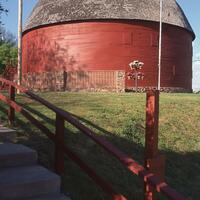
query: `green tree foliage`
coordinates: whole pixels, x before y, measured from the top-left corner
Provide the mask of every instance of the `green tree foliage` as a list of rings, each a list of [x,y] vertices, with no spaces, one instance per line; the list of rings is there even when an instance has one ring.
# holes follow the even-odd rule
[[[2,0],[0,0],[0,74],[2,74],[6,66],[10,66],[14,67],[17,66],[17,53],[16,40],[15,36],[11,33],[5,30],[2,23],[1,17],[3,13],[7,13],[8,11],[9,10],[5,9],[2,3]]]
[[[13,66],[13,67],[17,66],[17,48],[11,44],[6,42],[1,44],[0,45],[0,72],[1,74],[4,70],[6,66]]]

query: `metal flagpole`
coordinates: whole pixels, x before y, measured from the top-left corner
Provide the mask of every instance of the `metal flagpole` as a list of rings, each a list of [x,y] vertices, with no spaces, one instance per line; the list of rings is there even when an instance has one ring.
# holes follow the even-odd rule
[[[22,73],[22,17],[23,9],[22,11],[23,7],[23,0],[18,0],[18,67],[17,71],[18,77],[18,85],[21,85]]]
[[[163,4],[163,0],[160,0],[160,21],[159,36],[159,54],[158,69],[158,84],[157,88],[160,92],[161,82],[161,64],[162,48],[162,20]]]

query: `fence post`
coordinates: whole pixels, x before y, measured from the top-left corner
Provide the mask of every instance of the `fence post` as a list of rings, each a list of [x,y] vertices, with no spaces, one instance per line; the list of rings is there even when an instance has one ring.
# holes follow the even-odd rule
[[[64,71],[63,74],[63,90],[66,91],[67,89],[67,77],[68,79],[67,75],[68,77],[67,71]]]
[[[56,114],[56,126],[55,143],[55,170],[57,174],[62,175],[63,175],[64,171],[64,152],[62,146],[62,145],[64,142],[64,121],[63,117],[58,114]]]
[[[145,168],[150,171],[156,175],[162,180],[164,180],[165,162],[165,157],[159,153],[158,146],[158,141],[159,113],[159,95],[160,95],[158,90],[151,90],[147,92],[146,105],[146,123],[145,144]],[[155,190],[148,184],[144,182],[144,188],[145,192],[144,197],[145,200],[156,200],[157,198],[157,194]]]
[[[15,109],[10,106],[8,112],[8,117],[9,125],[13,125],[14,119],[15,121]],[[9,98],[11,101],[15,101],[15,87],[11,85],[9,85]]]

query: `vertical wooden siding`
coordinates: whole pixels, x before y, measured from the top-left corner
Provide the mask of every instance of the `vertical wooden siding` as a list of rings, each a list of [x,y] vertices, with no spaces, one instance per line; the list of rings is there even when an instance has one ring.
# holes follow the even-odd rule
[[[73,23],[47,26],[42,28],[35,29],[24,34],[23,39],[23,73],[34,72],[44,72],[64,70],[69,71],[114,70],[122,70],[128,72],[130,67],[128,65],[131,61],[139,59],[145,63],[143,70],[145,77],[144,81],[139,81],[139,87],[147,87],[156,86],[157,82],[158,54],[158,24],[154,22],[107,21],[108,22],[95,22]],[[185,30],[174,26],[165,24],[163,32],[163,49],[162,60],[161,87],[178,87],[188,89],[192,89],[192,34]],[[126,79],[126,88],[133,87],[133,82]]]

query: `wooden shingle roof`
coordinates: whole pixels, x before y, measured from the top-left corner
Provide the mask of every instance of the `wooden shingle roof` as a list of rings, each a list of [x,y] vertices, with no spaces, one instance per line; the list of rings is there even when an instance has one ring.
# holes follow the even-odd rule
[[[28,19],[26,22],[24,30],[28,30],[39,26],[57,23],[61,22],[65,22],[85,20],[104,19],[118,19],[139,20],[152,21],[159,22],[159,0],[39,0]],[[163,22],[169,24],[174,25],[186,29],[194,34],[194,33],[184,13],[178,4],[175,0],[163,0]]]

